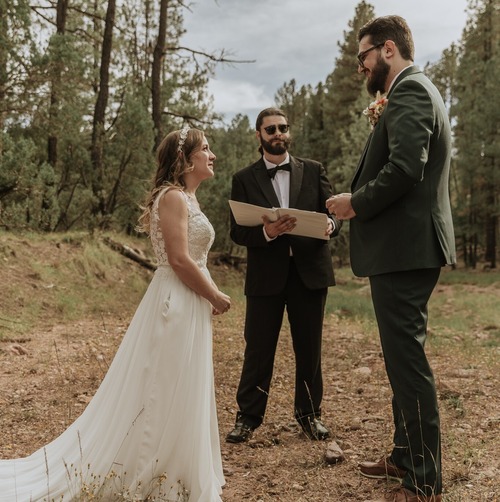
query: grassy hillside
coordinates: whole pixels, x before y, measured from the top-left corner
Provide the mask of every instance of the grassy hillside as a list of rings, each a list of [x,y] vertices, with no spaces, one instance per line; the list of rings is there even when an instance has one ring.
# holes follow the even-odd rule
[[[0,337],[15,337],[28,334],[37,326],[74,320],[83,317],[108,313],[123,314],[136,306],[152,274],[105,245],[103,236],[90,236],[86,234],[12,234],[0,233],[0,270],[2,281],[0,292]],[[134,239],[118,236],[120,241],[141,251],[150,252],[147,239]]]
[[[118,235],[55,234],[0,234],[0,459],[27,455],[56,437],[83,411],[104,376],[137,305],[153,273],[104,244],[107,236],[151,257],[149,241]],[[218,263],[213,256],[209,267],[216,282],[232,297],[233,305],[228,314],[214,317],[214,364],[221,445],[227,484],[222,498],[226,502],[325,502],[352,502],[381,496],[385,485],[360,477],[355,466],[359,460],[380,458],[391,446],[391,400],[371,304],[368,280],[353,277],[349,269],[337,270],[337,286],[330,289],[324,326],[323,369],[325,386],[323,417],[346,454],[346,461],[333,467],[322,460],[327,445],[305,440],[293,419],[294,358],[286,320],[280,338],[268,408],[264,422],[247,445],[229,445],[222,440],[233,424],[236,409],[235,396],[241,369],[244,345],[242,336],[245,304],[243,295],[244,265],[239,269]],[[431,301],[427,350],[436,375],[443,428],[443,461],[446,502],[488,502],[497,500],[500,492],[500,356],[500,272],[444,270]]]

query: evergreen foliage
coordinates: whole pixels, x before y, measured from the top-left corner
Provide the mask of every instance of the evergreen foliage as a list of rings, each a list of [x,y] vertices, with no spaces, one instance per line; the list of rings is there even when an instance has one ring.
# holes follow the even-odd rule
[[[357,72],[358,30],[369,20],[374,17],[373,7],[362,0],[356,8],[354,17],[348,24],[349,31],[344,32],[344,40],[338,44],[340,51],[332,71],[327,77],[325,83],[319,83],[314,92],[310,86],[303,86],[297,93],[294,79],[279,89],[276,96],[277,104],[286,111],[293,128],[292,133],[294,138],[293,151],[297,156],[309,157],[319,161],[323,164],[335,192],[349,191],[351,179],[370,130],[362,111],[371,100],[365,88],[364,77]],[[348,240],[349,224],[345,223],[340,235],[331,241],[332,252],[341,263],[348,262]]]
[[[159,28],[159,2],[125,0],[114,10],[115,0],[35,2],[0,0],[0,124],[1,137],[0,146],[0,225],[6,228],[27,228],[46,231],[77,229],[111,228],[132,231],[138,214],[138,207],[155,169],[154,148],[157,131],[180,127],[186,119],[194,125],[211,121],[213,117],[206,91],[207,80],[216,58],[209,54],[200,55],[195,63],[192,54],[179,48],[180,37],[183,32],[183,2],[165,1],[165,46],[160,58],[158,108],[160,112],[160,123],[153,123],[152,104],[152,51]]]
[[[232,177],[235,172],[254,162],[259,158],[258,143],[255,137],[255,128],[251,126],[248,117],[243,115],[236,115],[227,128],[214,128],[206,131],[207,137],[211,147],[217,158],[215,164],[215,178],[201,185],[198,198],[207,216],[214,227],[216,235],[214,245],[214,249],[230,253],[237,253],[241,251],[232,242],[229,235],[230,211],[228,202],[230,198]]]
[[[211,99],[207,94],[207,84],[217,62],[225,62],[222,55],[196,53],[181,46],[184,2],[177,0],[120,0],[113,17],[108,16],[115,0],[56,0],[52,1],[0,0],[0,221],[0,227],[10,230],[23,229],[46,231],[106,228],[133,232],[143,197],[155,169],[154,149],[163,134],[186,123],[204,129],[217,158],[215,179],[201,186],[199,197],[216,230],[215,250],[231,253],[240,252],[229,239],[229,199],[232,173],[258,159],[254,127],[244,115],[235,116],[229,126],[222,124],[212,110]],[[479,262],[496,268],[499,221],[499,185],[500,61],[500,0],[470,0],[468,20],[461,41],[444,50],[439,61],[429,63],[425,69],[442,94],[448,108],[454,136],[451,191],[458,249],[467,266],[476,267]],[[322,161],[335,192],[350,191],[350,183],[370,130],[362,111],[372,99],[365,89],[364,77],[357,72],[358,29],[376,14],[372,5],[364,0],[359,2],[339,44],[339,52],[325,81],[298,87],[295,79],[285,83],[275,94],[275,104],[286,111],[291,125],[293,155]],[[332,241],[332,252],[342,264],[348,261],[348,223],[344,224],[340,236]],[[109,61],[103,58],[105,43],[109,51]]]
[[[499,224],[500,145],[499,141],[500,105],[498,86],[500,79],[500,6],[499,0],[484,0],[472,3],[469,20],[463,34],[461,51],[459,59],[459,70],[456,77],[456,125],[454,129],[456,138],[456,175],[458,179],[458,191],[455,210],[458,244],[466,265],[475,268],[480,261],[495,269]]]

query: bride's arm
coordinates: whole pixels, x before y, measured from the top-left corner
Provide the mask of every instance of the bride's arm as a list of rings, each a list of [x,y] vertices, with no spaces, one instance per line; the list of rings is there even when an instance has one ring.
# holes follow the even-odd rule
[[[161,198],[158,206],[160,226],[169,263],[176,274],[186,285],[198,294],[208,300],[218,312],[224,312],[230,307],[230,298],[219,290],[216,286],[200,269],[190,256],[188,250],[188,211],[184,195],[178,190],[168,190]]]

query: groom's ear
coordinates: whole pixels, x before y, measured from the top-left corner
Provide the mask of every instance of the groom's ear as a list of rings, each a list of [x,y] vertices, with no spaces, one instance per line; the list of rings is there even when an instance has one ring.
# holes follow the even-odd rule
[[[382,54],[385,55],[386,60],[387,59],[393,59],[398,53],[399,55],[399,50],[396,45],[395,42],[389,39],[385,43],[381,50]]]

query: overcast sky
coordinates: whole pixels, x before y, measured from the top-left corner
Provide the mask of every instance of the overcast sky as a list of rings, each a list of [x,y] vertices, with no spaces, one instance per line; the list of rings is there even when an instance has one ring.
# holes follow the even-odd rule
[[[294,78],[298,85],[310,84],[314,87],[332,71],[338,52],[338,42],[344,41],[344,32],[349,29],[348,23],[354,16],[358,0],[192,0],[191,6],[192,12],[185,12],[185,27],[187,31],[181,42],[189,48],[211,52],[222,48],[230,53],[232,59],[245,60],[255,60],[255,63],[219,66],[209,85],[209,92],[213,95],[215,112],[224,113],[227,123],[237,112],[248,115],[252,123],[260,109],[273,105],[276,91],[285,83]],[[415,61],[421,66],[438,60],[443,50],[460,39],[467,18],[466,7],[468,0],[371,0],[376,15],[398,14],[406,19],[412,30],[415,43]]]

